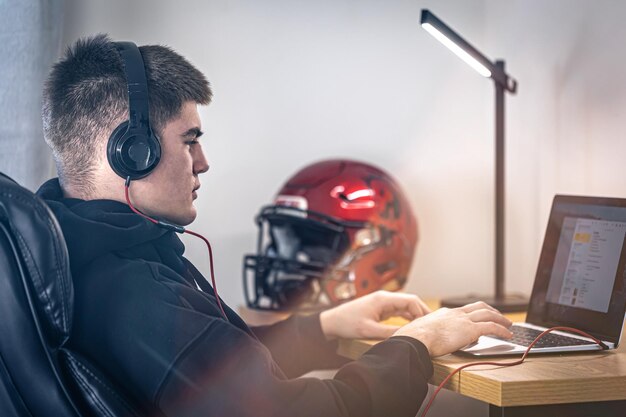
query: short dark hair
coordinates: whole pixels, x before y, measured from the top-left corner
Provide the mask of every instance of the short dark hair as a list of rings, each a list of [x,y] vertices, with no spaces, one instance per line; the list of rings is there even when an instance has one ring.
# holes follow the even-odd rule
[[[100,34],[95,36],[80,39],[67,49],[63,57],[54,65],[44,86],[42,110],[45,140],[52,149],[59,176],[62,184],[68,182],[88,195],[93,188],[93,164],[99,156],[97,152],[103,145],[95,139],[106,133],[107,137],[128,115],[128,91],[122,60],[114,44],[107,35]],[[157,136],[167,122],[179,115],[184,102],[191,101],[205,105],[210,103],[212,95],[209,83],[204,75],[183,57],[168,47],[157,45],[140,46],[145,67],[149,93],[150,117],[152,127]]]

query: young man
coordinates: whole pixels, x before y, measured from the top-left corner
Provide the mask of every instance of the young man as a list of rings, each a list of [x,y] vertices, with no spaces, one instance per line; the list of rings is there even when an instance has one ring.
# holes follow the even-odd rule
[[[417,296],[379,292],[315,315],[293,317],[272,326],[250,328],[225,304],[225,318],[213,293],[197,289],[204,278],[183,256],[184,246],[172,229],[159,226],[134,213],[126,203],[125,180],[113,170],[106,153],[110,135],[118,125],[128,119],[128,87],[120,54],[108,37],[102,35],[78,41],[53,68],[45,87],[43,111],[45,138],[53,150],[60,178],[48,181],[37,193],[48,202],[59,221],[67,243],[75,288],[74,332],[70,342],[141,403],[168,416],[414,416],[427,391],[427,381],[432,373],[431,357],[450,353],[488,333],[508,338],[510,322],[484,303],[431,313]],[[197,217],[193,203],[200,185],[199,175],[210,169],[199,141],[202,131],[196,105],[207,105],[212,97],[206,78],[180,55],[162,46],[140,47],[145,67],[152,127],[161,144],[161,159],[149,175],[131,182],[129,189],[131,203],[144,214],[175,224],[187,225]],[[341,338],[388,338],[351,363],[336,356],[336,339]],[[342,365],[333,380],[292,379],[310,370]],[[397,314],[414,320],[400,329],[380,324],[379,319]]]

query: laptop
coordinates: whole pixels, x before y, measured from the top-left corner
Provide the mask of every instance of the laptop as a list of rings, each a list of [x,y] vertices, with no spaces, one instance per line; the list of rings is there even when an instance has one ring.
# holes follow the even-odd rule
[[[626,199],[556,195],[553,201],[525,323],[515,323],[510,330],[515,334],[512,340],[504,340],[490,336],[481,336],[478,341],[463,348],[460,352],[477,356],[522,354],[538,334],[550,327],[565,326],[580,329],[602,341],[610,349],[616,348],[620,341],[626,313]],[[562,331],[553,331],[544,337],[531,349],[530,353],[550,353],[601,350],[600,346],[588,338]]]

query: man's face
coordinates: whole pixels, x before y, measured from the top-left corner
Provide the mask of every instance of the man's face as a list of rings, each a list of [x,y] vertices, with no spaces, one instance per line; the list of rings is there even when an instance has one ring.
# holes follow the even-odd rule
[[[181,225],[187,225],[195,219],[197,212],[192,202],[197,198],[196,190],[201,186],[198,175],[207,171],[209,166],[199,141],[201,125],[196,103],[190,101],[183,104],[180,115],[166,124],[159,138],[161,143],[161,160],[153,172],[143,179],[132,182],[130,188],[131,201],[141,210],[145,213]]]

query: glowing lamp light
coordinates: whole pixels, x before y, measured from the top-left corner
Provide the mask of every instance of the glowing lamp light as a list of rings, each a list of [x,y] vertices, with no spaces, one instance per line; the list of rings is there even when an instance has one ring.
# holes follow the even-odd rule
[[[429,23],[423,23],[422,27],[443,44],[459,57],[467,63],[473,68],[481,75],[485,77],[490,77],[492,72],[465,51],[453,42]]]

